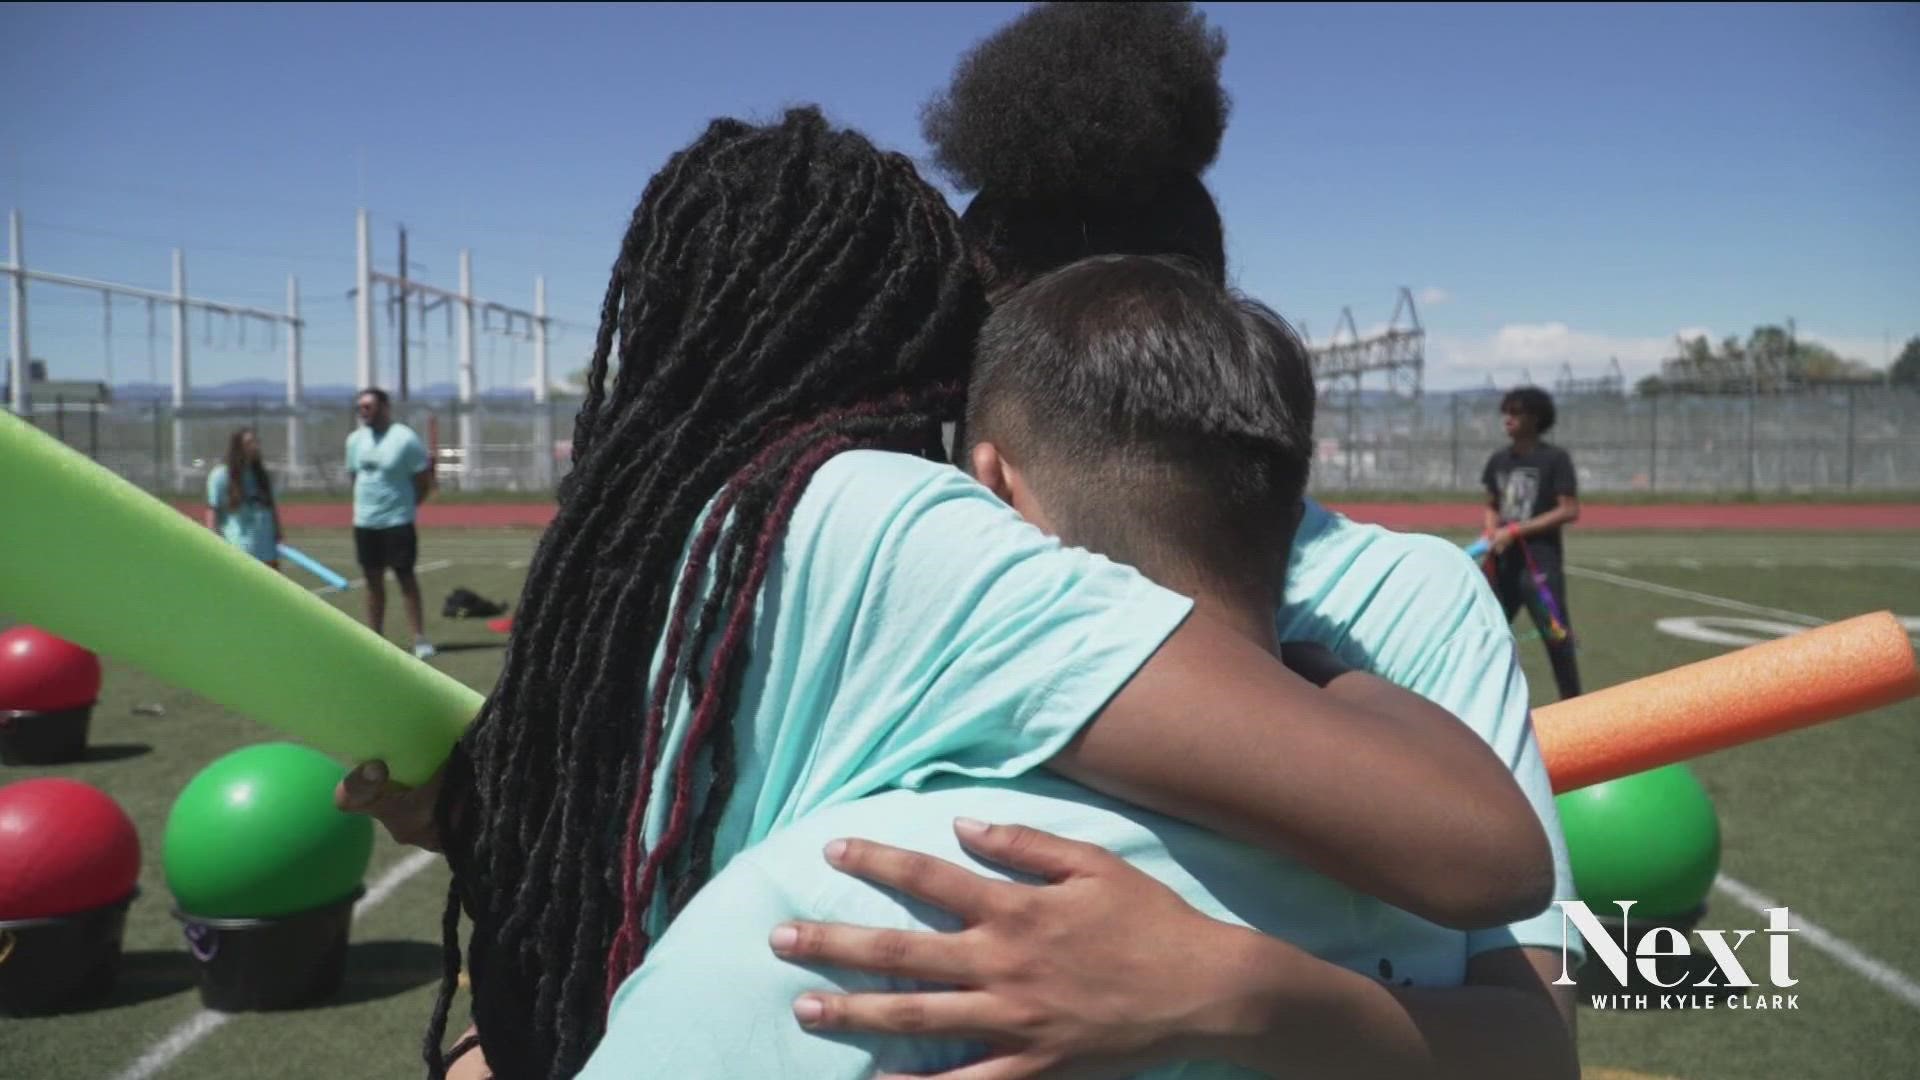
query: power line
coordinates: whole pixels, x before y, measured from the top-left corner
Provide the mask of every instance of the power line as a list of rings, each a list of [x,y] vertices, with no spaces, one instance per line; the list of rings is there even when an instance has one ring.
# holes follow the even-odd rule
[[[210,191],[203,187],[189,189],[173,188],[159,185],[118,182],[105,182],[95,179],[91,173],[66,173],[36,167],[23,170],[26,177],[38,176],[42,180],[56,183],[64,189],[79,189],[120,194],[131,194],[160,197],[172,201],[230,208],[237,204],[269,209],[311,211],[335,214],[341,211],[345,201],[323,203],[260,197],[257,192],[243,193]]]
[[[212,244],[192,244],[194,252],[212,252],[251,258],[322,262],[333,264],[351,264],[353,260],[345,256]],[[35,219],[33,229],[69,234],[90,236],[148,244],[170,248],[187,246],[177,240],[142,234],[63,223],[46,223]]]

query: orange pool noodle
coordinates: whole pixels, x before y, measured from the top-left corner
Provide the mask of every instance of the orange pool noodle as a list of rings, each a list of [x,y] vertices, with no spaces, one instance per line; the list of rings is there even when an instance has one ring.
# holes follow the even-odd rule
[[[1537,709],[1534,714],[1536,737],[1555,792],[1569,791],[1892,704],[1920,694],[1920,672],[1906,629],[1887,611],[1830,624]]]

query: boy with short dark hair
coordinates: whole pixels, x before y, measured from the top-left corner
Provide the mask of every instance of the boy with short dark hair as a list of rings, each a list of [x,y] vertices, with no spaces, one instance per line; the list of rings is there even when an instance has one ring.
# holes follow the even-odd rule
[[[1492,583],[1510,622],[1521,606],[1526,605],[1545,645],[1561,700],[1581,694],[1573,637],[1566,604],[1562,529],[1579,519],[1576,471],[1568,451],[1543,440],[1557,419],[1553,399],[1543,390],[1532,386],[1513,389],[1502,398],[1500,409],[1510,445],[1491,454],[1481,477],[1488,495],[1483,536],[1488,541]]]
[[[907,972],[819,971],[777,960],[765,930],[792,920],[831,921],[910,932],[959,928],[953,916],[833,871],[819,853],[834,837],[861,836],[967,866],[951,822],[959,815],[990,815],[1073,836],[1116,853],[1211,919],[1253,929],[1287,956],[1291,989],[1318,1006],[1311,1039],[1291,1028],[1260,1039],[1305,1074],[1323,1053],[1346,1073],[1407,1065],[1366,1039],[1390,1041],[1373,1016],[1442,1045],[1448,1064],[1477,1076],[1470,1059],[1491,1045],[1529,1078],[1568,1075],[1574,1043],[1535,968],[1519,986],[1496,986],[1486,965],[1561,939],[1530,900],[1521,925],[1464,930],[1426,922],[1310,869],[1308,853],[1287,859],[1041,772],[942,776],[815,811],[739,854],[696,894],[611,1002],[606,1034],[581,1077],[626,1075],[640,1061],[666,1075],[854,1076],[962,1068],[989,1048],[924,1032],[879,1039],[815,1034],[782,1016],[796,997],[822,988],[871,993],[938,990]],[[1275,614],[1304,511],[1321,543],[1345,544],[1341,565],[1366,565],[1365,537],[1327,538],[1325,514],[1304,507],[1313,405],[1310,357],[1281,319],[1166,257],[1101,256],[1052,272],[1002,302],[981,333],[970,387],[961,459],[973,477],[1040,530],[1141,569],[1252,644],[1276,654],[1328,694],[1397,717],[1444,708],[1363,670],[1327,645],[1296,647],[1298,618]],[[1471,578],[1462,598],[1485,618],[1422,595],[1421,618],[1491,633],[1508,656],[1512,641]],[[1168,1045],[1151,1077],[1246,1077],[1249,1069]],[[1395,560],[1426,580],[1427,560],[1460,565],[1458,547],[1427,538]],[[1417,795],[1370,777],[1355,800]],[[1458,873],[1465,891],[1505,888],[1477,872]],[[1456,674],[1478,686],[1502,679],[1478,664]],[[1196,721],[1205,720],[1204,687],[1178,688],[1193,700]],[[1531,1058],[1514,1049],[1523,1028],[1542,1050]],[[1563,864],[1545,832],[1540,838],[1558,882]],[[1078,672],[1065,668],[1056,681],[1070,687]],[[1384,723],[1375,738],[1407,729]]]

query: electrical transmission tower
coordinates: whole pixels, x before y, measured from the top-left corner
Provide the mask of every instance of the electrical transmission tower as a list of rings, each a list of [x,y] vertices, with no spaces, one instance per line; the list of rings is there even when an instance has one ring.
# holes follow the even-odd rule
[[[1607,373],[1591,378],[1576,377],[1570,364],[1563,364],[1555,386],[1555,395],[1560,397],[1597,396],[1624,397],[1626,388],[1625,376],[1616,357],[1610,359]]]
[[[1385,372],[1389,391],[1419,398],[1423,388],[1425,330],[1420,322],[1411,290],[1402,286],[1390,321],[1384,331],[1363,337],[1358,332],[1350,308],[1344,308],[1331,338],[1323,345],[1308,344],[1313,360],[1315,380],[1324,396],[1340,388],[1357,395],[1367,374]]]
[[[400,329],[396,344],[402,400],[407,394],[407,323],[411,301],[422,318],[436,308],[447,307],[457,323],[459,432],[464,477],[479,477],[480,444],[476,413],[477,383],[474,350],[476,315],[481,319],[481,331],[516,335],[535,344],[533,393],[536,440],[542,449],[536,456],[544,480],[551,481],[552,445],[550,398],[549,339],[557,322],[548,316],[544,275],[535,276],[534,305],[531,311],[480,299],[473,292],[471,251],[459,251],[459,291],[448,291],[408,276],[405,258],[405,231],[401,231],[401,262],[395,275],[373,269],[369,217],[363,208],[357,216],[357,286],[349,293],[355,302],[357,341],[356,379],[359,387],[377,386],[379,371],[374,348],[373,288],[376,283],[387,286],[389,303],[398,305]],[[496,316],[502,321],[498,328],[492,324]]]

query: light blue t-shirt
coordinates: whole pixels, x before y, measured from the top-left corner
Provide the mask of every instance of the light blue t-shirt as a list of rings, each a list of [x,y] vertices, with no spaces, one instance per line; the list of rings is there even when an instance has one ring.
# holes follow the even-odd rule
[[[943,773],[985,780],[1017,776],[1051,759],[1106,703],[1187,616],[1192,602],[1151,582],[1136,570],[1050,538],[954,467],[903,454],[856,450],[835,456],[818,470],[797,502],[758,596],[747,664],[734,713],[735,781],[715,833],[713,864],[716,874],[736,854],[810,814],[891,788],[914,788]],[[683,681],[670,696],[662,754],[647,814],[646,847],[651,850],[669,825],[673,770],[690,728],[692,704]],[[655,937],[665,926],[663,897],[648,916]],[[694,602],[704,600],[711,572]]]
[[[238,507],[229,507],[230,482],[228,466],[221,465],[213,469],[208,478],[207,504],[216,512],[216,522],[224,539],[262,561],[271,561],[278,558],[276,533],[272,508],[265,500],[258,481],[251,470],[242,475],[242,501]]]
[[[583,1076],[595,1080],[629,1074],[640,1062],[661,1075],[867,1077],[878,1071],[940,1071],[977,1058],[982,1048],[954,1040],[812,1034],[798,1028],[789,1008],[804,991],[870,992],[929,988],[923,984],[837,969],[813,969],[780,961],[765,943],[774,925],[796,918],[905,930],[954,929],[951,916],[831,869],[820,854],[825,843],[837,837],[861,837],[925,852],[999,878],[1006,873],[965,854],[951,833],[954,816],[1025,824],[1107,847],[1172,888],[1203,913],[1279,937],[1333,963],[1397,984],[1459,986],[1471,955],[1514,945],[1560,947],[1558,919],[1544,915],[1498,930],[1464,933],[1430,924],[1374,898],[1353,892],[1293,861],[1094,793],[1050,774],[1036,772],[996,783],[943,778],[916,791],[889,791],[812,816],[741,855],[695,897],[616,996],[603,1042]],[[1276,617],[1282,640],[1318,640],[1350,662],[1427,696],[1467,721],[1509,764],[1553,840],[1557,897],[1574,896],[1553,799],[1532,733],[1526,684],[1497,601],[1459,548],[1442,540],[1360,525],[1309,502],[1289,564],[1286,607]],[[1250,1076],[1224,1064],[1184,1063],[1145,1074],[1159,1080]],[[1355,796],[1391,799],[1385,790]]]
[[[354,478],[354,525],[359,528],[382,529],[413,524],[417,502],[413,478],[431,466],[426,449],[418,434],[404,424],[391,423],[383,434],[376,435],[371,428],[363,426],[351,433],[346,442],[346,466]]]

